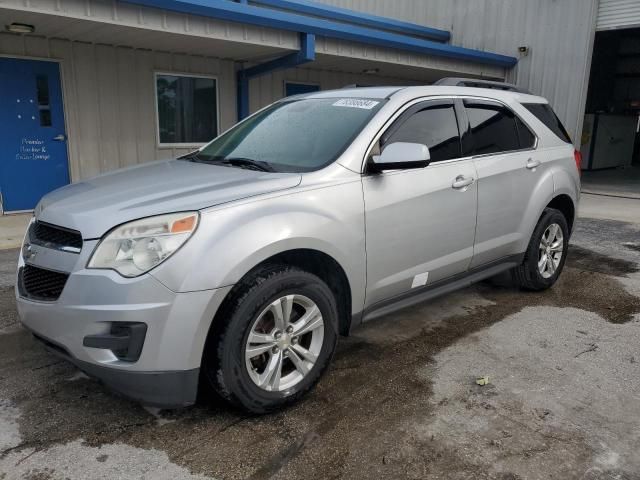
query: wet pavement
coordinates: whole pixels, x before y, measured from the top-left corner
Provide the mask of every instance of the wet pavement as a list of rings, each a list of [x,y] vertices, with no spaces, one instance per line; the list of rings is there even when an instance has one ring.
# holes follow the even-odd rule
[[[182,411],[156,411],[118,397],[41,348],[18,326],[12,290],[16,251],[0,251],[0,480],[19,479],[109,478],[328,479],[414,478],[497,479],[539,478],[578,479],[640,479],[640,226],[620,222],[582,219],[578,222],[566,268],[556,287],[544,293],[529,293],[487,282],[367,324],[341,342],[332,369],[308,398],[288,410],[266,416],[249,416],[209,399]],[[477,386],[475,378],[489,375],[490,385]]]

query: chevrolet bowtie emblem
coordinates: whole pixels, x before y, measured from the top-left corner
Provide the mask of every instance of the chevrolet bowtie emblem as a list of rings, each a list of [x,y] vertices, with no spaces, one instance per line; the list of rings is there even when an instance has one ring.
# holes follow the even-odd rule
[[[22,253],[23,257],[26,261],[28,259],[32,259],[36,256],[37,252],[33,250],[31,244],[27,243],[23,244]]]

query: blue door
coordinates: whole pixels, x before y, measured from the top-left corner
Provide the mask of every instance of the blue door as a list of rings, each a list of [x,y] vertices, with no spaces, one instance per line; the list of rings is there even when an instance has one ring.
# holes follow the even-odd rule
[[[286,82],[285,87],[285,95],[286,97],[290,96],[315,92],[320,90],[320,87],[316,85],[305,84],[301,83]]]
[[[2,196],[2,207],[5,212],[28,210],[32,210],[43,195],[69,182],[67,148],[59,65],[53,62],[0,58],[0,192]]]

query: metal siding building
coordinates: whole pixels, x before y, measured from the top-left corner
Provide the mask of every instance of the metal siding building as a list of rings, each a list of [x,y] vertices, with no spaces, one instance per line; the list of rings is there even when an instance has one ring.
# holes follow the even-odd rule
[[[301,48],[301,34],[275,23],[244,23],[219,17],[231,6],[231,15],[242,15],[244,11],[283,13],[266,5],[267,0],[250,1],[248,5],[227,0],[126,0],[0,0],[0,25],[27,24],[36,27],[32,34],[0,33],[0,56],[27,59],[54,60],[60,64],[66,126],[69,175],[71,181],[81,180],[103,172],[151,160],[178,156],[198,146],[160,144],[155,80],[157,72],[216,78],[218,133],[232,126],[238,119],[238,71],[296,52]],[[323,89],[339,88],[349,84],[402,85],[429,83],[446,76],[467,76],[506,79],[548,98],[574,138],[579,137],[583,117],[589,68],[598,9],[598,0],[317,0],[315,6],[353,10],[345,16],[376,15],[436,29],[435,35],[450,36],[448,44],[367,26],[368,17],[360,24],[334,23],[341,34],[315,34],[315,60],[294,68],[280,69],[249,80],[247,96],[251,112],[285,96],[285,82],[295,82]],[[330,11],[326,21],[294,12],[290,18],[304,19],[307,30],[332,23]],[[383,39],[399,39],[406,48],[386,47]],[[334,38],[360,31],[363,41]],[[191,4],[214,5],[209,10],[180,8]],[[500,64],[510,57],[518,57],[515,67]],[[528,47],[526,54],[519,53],[518,47]]]
[[[640,3],[636,0],[600,0],[597,19],[597,31],[623,28],[640,27]]]
[[[574,139],[578,138],[582,127],[595,24],[598,14],[598,0],[433,0],[319,0],[324,3],[389,16],[403,20],[422,19],[429,26],[451,31],[451,44],[509,55],[518,55],[518,47],[525,46],[529,48],[528,55],[520,56],[517,66],[507,71],[506,80],[547,98],[565,124]],[[640,9],[640,0],[609,0],[609,3],[620,3],[633,4],[631,8]]]

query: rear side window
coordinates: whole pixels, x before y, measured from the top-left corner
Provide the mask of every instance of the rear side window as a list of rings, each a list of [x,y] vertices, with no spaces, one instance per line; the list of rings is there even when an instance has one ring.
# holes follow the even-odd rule
[[[506,152],[520,149],[520,142],[518,134],[518,130],[514,114],[506,108],[496,104],[485,103],[465,102],[466,111],[469,118],[472,134],[474,146],[474,154],[479,155]]]
[[[536,137],[520,118],[516,117],[516,123],[520,142],[520,146],[522,149],[529,148],[533,148],[535,144]]]
[[[521,104],[533,114],[562,140],[568,143],[572,143],[571,138],[551,107],[547,104],[527,103]]]
[[[397,128],[392,128],[382,140],[382,146],[398,142],[420,143],[424,144],[429,148],[432,163],[461,157],[461,148],[459,132],[455,112],[453,105],[440,105],[442,106],[427,107],[414,113],[403,121]]]

